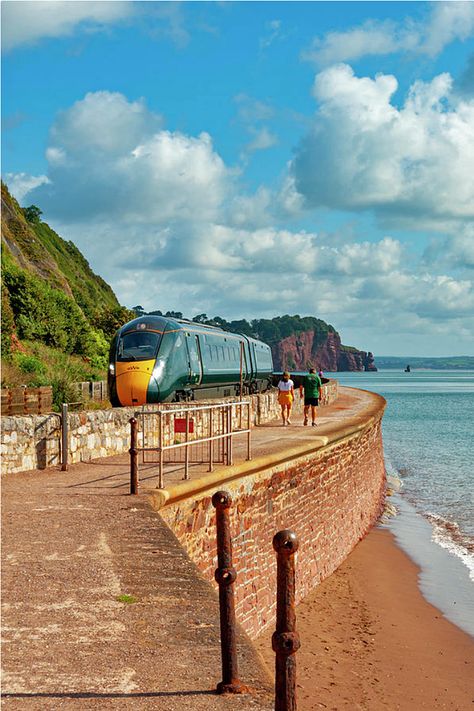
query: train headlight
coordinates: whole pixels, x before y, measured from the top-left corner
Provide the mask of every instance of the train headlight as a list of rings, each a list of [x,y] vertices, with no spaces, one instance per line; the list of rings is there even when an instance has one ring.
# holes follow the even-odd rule
[[[111,375],[114,375],[115,373],[115,365],[112,363],[110,363],[109,366],[109,371]]]

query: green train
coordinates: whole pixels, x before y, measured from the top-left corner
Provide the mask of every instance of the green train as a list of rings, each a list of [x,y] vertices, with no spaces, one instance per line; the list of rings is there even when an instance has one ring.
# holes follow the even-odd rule
[[[194,322],[152,315],[137,318],[122,326],[115,335],[110,348],[108,381],[110,398],[113,406],[136,406],[151,403],[188,401],[209,398],[239,395],[241,376],[243,393],[262,392],[271,386],[273,363],[270,346],[246,336],[228,332],[216,327],[205,326]]]

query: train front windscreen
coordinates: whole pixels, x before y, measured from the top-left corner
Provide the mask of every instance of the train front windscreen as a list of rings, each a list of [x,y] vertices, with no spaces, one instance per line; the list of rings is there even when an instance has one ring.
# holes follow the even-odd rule
[[[121,404],[125,406],[141,405],[147,402],[147,393],[153,373],[156,357],[161,340],[162,334],[146,330],[134,331],[125,333],[118,338],[115,370],[117,394]]]
[[[119,338],[117,352],[117,362],[140,361],[155,359],[161,339],[161,334],[156,332],[146,331],[133,331],[124,334]]]

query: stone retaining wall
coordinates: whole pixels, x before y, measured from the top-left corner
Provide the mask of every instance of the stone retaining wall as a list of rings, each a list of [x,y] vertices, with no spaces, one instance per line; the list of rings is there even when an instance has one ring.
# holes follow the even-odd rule
[[[385,489],[385,475],[381,427],[384,401],[380,398],[379,414],[369,417],[365,428],[315,452],[293,457],[288,461],[233,480],[220,487],[231,493],[234,502],[230,514],[235,569],[238,575],[236,587],[236,615],[246,632],[254,639],[275,619],[276,557],[272,547],[272,537],[280,529],[290,528],[296,532],[301,542],[297,556],[297,601],[301,600],[322,580],[329,576],[342,562],[357,543],[374,524],[381,512]],[[216,564],[215,511],[211,502],[211,491],[166,504],[160,513],[206,578],[213,583]]]
[[[4,474],[58,465],[61,460],[60,444],[61,438],[60,417],[56,413],[47,415],[15,416],[2,417],[1,450]],[[137,414],[136,408],[113,408],[115,409],[87,411],[69,414],[69,448],[68,459],[70,463],[89,461],[96,458],[122,454],[128,451],[130,432],[129,419]],[[252,404],[252,424],[256,425],[276,419],[280,413],[276,391],[272,390],[266,393],[249,397]],[[328,404],[337,398],[338,381],[330,381],[323,386],[321,404]],[[177,409],[184,404],[160,404],[159,409]],[[294,408],[296,412],[302,412],[302,401],[297,394]],[[227,398],[225,402],[234,402],[237,398]],[[209,400],[208,404],[216,404],[216,400]],[[198,401],[197,405],[205,404],[206,401]]]

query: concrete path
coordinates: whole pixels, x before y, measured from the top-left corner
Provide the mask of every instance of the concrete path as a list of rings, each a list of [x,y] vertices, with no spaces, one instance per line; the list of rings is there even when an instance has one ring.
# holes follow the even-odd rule
[[[129,497],[129,468],[128,455],[70,466],[68,473],[54,469],[3,476],[3,543],[2,586],[3,612],[3,706],[7,710],[105,709],[230,710],[272,708],[270,675],[245,634],[239,636],[240,678],[256,690],[251,695],[218,697],[212,692],[221,677],[217,597],[211,585],[204,580],[159,515],[152,511],[147,494],[157,486],[157,471],[151,466],[141,468],[141,496]],[[283,429],[277,422],[253,431],[253,457],[286,451],[358,421],[371,403],[371,394],[346,389],[335,404],[322,409],[318,428],[302,427],[301,421]],[[243,442],[234,448],[236,464],[245,457]],[[170,483],[180,482],[183,471],[168,472]],[[190,476],[204,474],[205,467],[197,468]]]
[[[271,709],[268,674],[248,639],[241,633],[239,646],[241,677],[258,691],[255,695],[220,697],[212,693],[220,677],[219,619],[217,598],[211,586],[203,580],[167,526],[150,508],[145,497],[129,497],[122,488],[101,488],[94,479],[114,480],[116,465],[77,465],[66,473],[54,471],[13,475],[3,479],[3,704],[4,710],[111,709],[215,710]],[[121,602],[121,595],[130,595],[135,602]],[[82,488],[86,479],[90,487]]]

